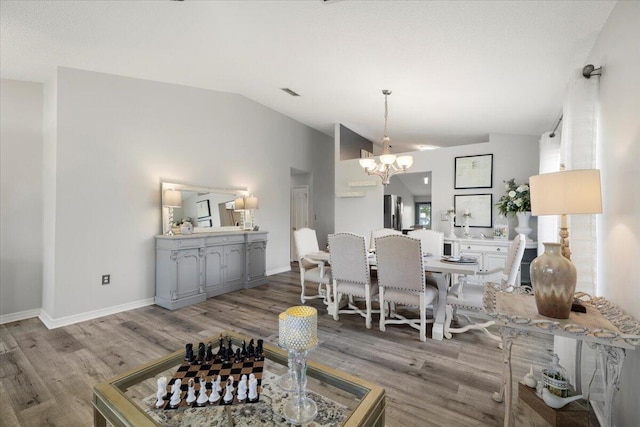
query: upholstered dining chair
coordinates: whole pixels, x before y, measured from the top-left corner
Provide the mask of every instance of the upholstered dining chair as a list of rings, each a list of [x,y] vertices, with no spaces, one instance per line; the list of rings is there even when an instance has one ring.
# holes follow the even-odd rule
[[[426,320],[426,309],[428,304],[433,304],[433,314],[437,309],[436,299],[438,295],[437,283],[425,275],[422,253],[421,240],[402,235],[392,235],[376,238],[376,254],[378,270],[378,276],[380,312],[379,329],[384,332],[387,324],[406,324],[420,331],[419,341],[426,341],[426,323],[433,323],[433,319]],[[419,317],[411,319],[396,313],[396,304],[413,306],[417,306],[419,310]]]
[[[471,330],[481,330],[491,339],[501,342],[501,338],[490,333],[487,328],[496,322],[483,311],[483,301],[485,286],[496,286],[492,282],[477,284],[467,282],[463,276],[459,281],[449,289],[446,302],[446,315],[444,329],[444,336],[448,339],[452,338],[452,333],[461,333]],[[516,286],[521,286],[516,281],[525,249],[526,239],[523,234],[518,234],[511,243],[504,269],[497,269],[476,274],[482,276],[490,276],[502,272],[498,286],[501,291],[512,292]],[[457,309],[472,311],[479,318],[487,317],[487,321],[483,323],[474,323],[468,316],[463,315],[470,323],[460,328],[450,328],[452,320],[458,320]]]
[[[368,261],[368,255],[364,236],[360,236],[352,233],[336,233],[328,236],[329,243],[330,261],[332,268],[333,294],[333,316],[335,321],[339,320],[339,314],[358,314],[365,318],[366,328],[371,329],[372,309],[372,301],[378,292],[377,287],[371,286],[371,282]],[[354,297],[365,298],[365,311],[361,310],[355,303]],[[341,299],[346,294],[348,298],[346,308],[340,309]]]
[[[371,231],[371,237],[369,243],[369,251],[374,253],[376,249],[375,244],[375,238],[391,235],[402,235],[402,232],[398,230],[386,228],[375,230]]]
[[[444,249],[444,233],[432,230],[422,229],[417,230],[408,231],[408,236],[421,240],[423,254],[429,254],[438,259],[442,257]]]
[[[297,254],[297,259],[299,264],[301,287],[301,301],[304,305],[306,300],[322,298],[325,304],[329,305],[331,300],[331,268],[323,261],[311,259],[307,255],[315,252],[319,252],[319,247],[315,230],[307,228],[301,228],[294,231],[294,238]],[[306,295],[306,282],[316,283],[318,286],[317,294]]]

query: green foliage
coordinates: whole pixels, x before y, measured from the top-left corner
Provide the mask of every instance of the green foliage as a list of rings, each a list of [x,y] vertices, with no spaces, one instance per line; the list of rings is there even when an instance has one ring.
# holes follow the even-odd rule
[[[514,178],[511,179],[505,182],[505,186],[506,194],[502,196],[496,205],[500,213],[505,216],[509,213],[526,212],[531,210],[530,189],[528,183],[517,185]]]

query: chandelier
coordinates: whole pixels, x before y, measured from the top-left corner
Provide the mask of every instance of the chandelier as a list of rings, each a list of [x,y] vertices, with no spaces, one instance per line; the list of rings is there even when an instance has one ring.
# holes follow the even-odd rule
[[[368,175],[376,175],[380,177],[383,185],[388,185],[390,177],[398,173],[404,173],[413,163],[413,156],[397,156],[390,153],[389,137],[387,135],[387,129],[388,111],[387,98],[391,93],[390,89],[381,91],[385,97],[385,118],[384,135],[382,140],[383,148],[379,163],[373,158],[363,158],[359,159],[359,163]]]

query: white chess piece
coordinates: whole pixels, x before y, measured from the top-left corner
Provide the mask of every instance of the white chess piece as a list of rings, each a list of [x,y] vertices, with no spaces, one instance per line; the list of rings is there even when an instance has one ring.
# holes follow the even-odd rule
[[[247,397],[247,375],[243,374],[238,384],[237,392],[237,396],[239,401],[244,401]]]
[[[157,379],[157,397],[156,408],[161,408],[164,404],[164,398],[167,393],[166,389],[167,385],[167,378],[163,376]]]
[[[233,389],[234,379],[232,375],[230,375],[226,381],[225,394],[223,399],[226,404],[231,403],[233,400],[233,395],[234,387]]]
[[[257,388],[258,382],[253,373],[249,375],[249,390],[248,397],[249,401],[255,401],[258,397]]]
[[[206,393],[206,382],[205,377],[201,375],[199,381],[200,388],[199,391],[198,397],[196,402],[198,406],[204,406],[208,401],[208,397]]]
[[[220,398],[220,393],[221,389],[220,384],[220,379],[221,381],[220,375],[217,375],[216,379],[214,380],[212,376],[211,383],[212,389],[209,398],[209,403],[212,404],[216,403]]]
[[[176,379],[174,383],[172,384],[171,393],[172,393],[170,401],[170,405],[174,408],[178,406],[181,400],[181,381],[180,379]]]
[[[190,378],[188,382],[188,391],[186,399],[187,404],[191,404],[196,401],[195,388],[195,383],[193,379],[194,378]]]

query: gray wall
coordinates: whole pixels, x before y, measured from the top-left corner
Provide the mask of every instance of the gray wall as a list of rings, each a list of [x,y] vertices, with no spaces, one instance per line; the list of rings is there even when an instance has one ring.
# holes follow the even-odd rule
[[[356,159],[361,157],[360,150],[363,149],[373,154],[373,143],[360,135],[341,124],[339,125],[340,131],[340,137],[341,141],[340,148],[340,160]]]
[[[9,314],[20,312],[26,312],[32,316],[38,314],[42,303],[42,195],[42,147],[43,99],[42,84],[38,83],[12,81],[3,79],[0,84],[0,221],[0,318],[4,321],[13,320]]]
[[[60,68],[44,89],[45,106],[43,164],[38,161],[33,176],[46,175],[44,197],[44,228],[38,237],[44,240],[44,253],[37,262],[44,263],[44,274],[33,294],[42,295],[43,319],[49,326],[56,326],[150,303],[155,293],[155,266],[154,235],[161,233],[160,202],[160,182],[164,180],[218,188],[245,187],[261,201],[255,216],[262,229],[270,232],[267,253],[267,271],[271,273],[289,269],[289,239],[290,171],[292,167],[326,179],[313,179],[313,202],[316,227],[324,232],[333,229],[333,145],[330,137],[239,95],[71,69]],[[28,190],[42,195],[43,183],[30,181]],[[16,158],[16,169],[28,167],[32,159]],[[112,285],[100,286],[101,274],[111,274]],[[7,312],[15,312],[22,304],[6,307]],[[10,283],[13,293],[24,283]]]

